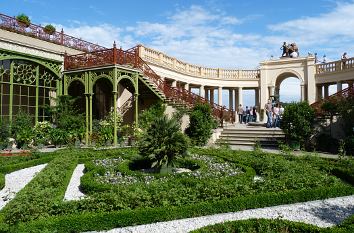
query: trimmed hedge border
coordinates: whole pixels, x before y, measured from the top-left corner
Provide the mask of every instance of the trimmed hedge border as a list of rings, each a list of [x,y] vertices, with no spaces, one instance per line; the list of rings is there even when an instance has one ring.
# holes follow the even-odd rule
[[[5,231],[11,231],[16,229],[17,224],[39,218],[43,217],[43,213],[50,215],[47,211],[54,207],[62,201],[64,195],[74,169],[77,164],[77,157],[73,154],[67,154],[56,158],[51,162],[27,185],[18,193],[14,199],[3,208],[0,215],[0,232]]]
[[[0,190],[2,190],[4,188],[5,184],[5,174],[1,173],[0,174]]]
[[[292,191],[285,193],[265,193],[257,195],[228,199],[210,203],[206,202],[197,204],[179,207],[165,207],[129,210],[107,213],[90,213],[62,216],[54,216],[39,220],[26,223],[20,223],[17,230],[20,232],[39,232],[43,231],[72,232],[77,232],[99,230],[103,230],[134,225],[146,224],[156,222],[209,215],[214,214],[239,211],[247,209],[260,208],[285,204],[289,204],[341,196],[351,195],[354,194],[354,187],[342,185],[337,187],[327,187],[310,190]]]
[[[323,231],[323,229],[313,225],[285,220],[277,219],[249,219],[247,220],[232,221],[213,225],[212,225],[201,228],[190,232],[191,233],[214,233],[229,232],[229,233],[233,232],[254,233],[258,232],[261,233],[279,232],[279,233],[283,232],[292,233],[294,232],[299,233],[319,233]]]
[[[54,158],[49,156],[45,156],[45,157],[28,160],[20,163],[15,164],[11,164],[3,166],[0,166],[0,190],[4,188],[5,184],[5,175],[12,172],[22,169],[27,168],[38,165],[42,164],[47,163],[54,159]]]
[[[190,232],[191,233],[214,233],[229,232],[260,233],[274,233],[276,232],[281,233],[285,232],[290,233],[353,233],[354,227],[353,225],[348,225],[340,224],[342,225],[326,228],[321,228],[313,225],[297,222],[293,222],[288,220],[274,219],[249,219],[245,220],[233,221],[212,225],[201,228]],[[351,218],[353,219],[354,214]]]

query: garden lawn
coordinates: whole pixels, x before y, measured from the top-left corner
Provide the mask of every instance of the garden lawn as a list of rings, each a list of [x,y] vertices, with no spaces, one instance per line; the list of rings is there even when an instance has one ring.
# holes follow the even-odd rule
[[[0,232],[41,232],[45,231],[74,232],[109,229],[119,227],[163,221],[257,208],[354,194],[353,180],[347,177],[353,177],[353,160],[333,161],[310,157],[297,158],[290,156],[269,154],[257,151],[245,152],[216,149],[191,149],[189,157],[175,161],[177,165],[191,169],[191,172],[165,175],[142,172],[139,168],[145,164],[137,158],[137,149],[117,149],[105,151],[81,150],[68,150],[58,151],[45,169],[24,188],[0,213]],[[73,171],[77,163],[85,163],[86,171],[81,180],[81,188],[88,197],[84,200],[63,202],[63,197]],[[14,160],[12,165],[23,162]],[[254,180],[255,175],[261,178]]]

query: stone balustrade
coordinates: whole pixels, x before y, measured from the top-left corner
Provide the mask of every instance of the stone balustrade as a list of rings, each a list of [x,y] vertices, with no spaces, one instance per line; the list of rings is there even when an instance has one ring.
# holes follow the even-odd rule
[[[354,57],[344,60],[340,60],[316,65],[316,74],[318,75],[344,71],[353,70],[354,68]]]
[[[145,61],[151,64],[155,65],[188,75],[211,79],[238,80],[254,80],[260,78],[260,70],[242,70],[232,69],[210,68],[204,67],[191,64],[184,62],[172,57],[165,54],[159,51],[139,45],[139,56]]]

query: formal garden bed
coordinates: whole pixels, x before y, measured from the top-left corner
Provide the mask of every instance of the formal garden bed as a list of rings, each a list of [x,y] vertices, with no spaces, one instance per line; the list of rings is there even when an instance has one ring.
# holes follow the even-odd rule
[[[290,156],[268,154],[258,151],[250,152],[232,151],[225,149],[190,149],[185,158],[179,158],[175,165],[189,169],[189,172],[164,174],[147,172],[139,164],[138,150],[133,148],[102,151],[69,149],[50,153],[42,153],[24,157],[2,157],[0,170],[2,174],[37,164],[48,163],[47,167],[24,188],[0,213],[1,228],[3,232],[11,231],[18,232],[76,232],[107,229],[126,226],[227,212],[232,212],[247,209],[313,200],[354,194],[354,187],[348,183],[347,177],[353,177],[354,160],[342,160],[336,161],[310,157],[297,158]],[[84,200],[63,202],[63,197],[73,171],[78,163],[84,163],[86,167],[85,175],[81,178],[81,189],[88,195]],[[262,176],[261,180],[254,180],[255,175]]]

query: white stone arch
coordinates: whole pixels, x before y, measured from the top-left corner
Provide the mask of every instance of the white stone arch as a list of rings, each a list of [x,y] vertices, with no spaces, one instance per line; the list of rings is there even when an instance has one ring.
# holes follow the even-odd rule
[[[305,85],[306,82],[304,78],[304,75],[300,73],[293,69],[281,69],[283,70],[279,70],[275,76],[275,77],[272,81],[272,86],[276,86],[276,85],[281,83],[281,82],[287,78],[291,77],[295,77],[299,79],[300,81],[300,85]],[[279,82],[278,83],[280,77],[281,81]]]

